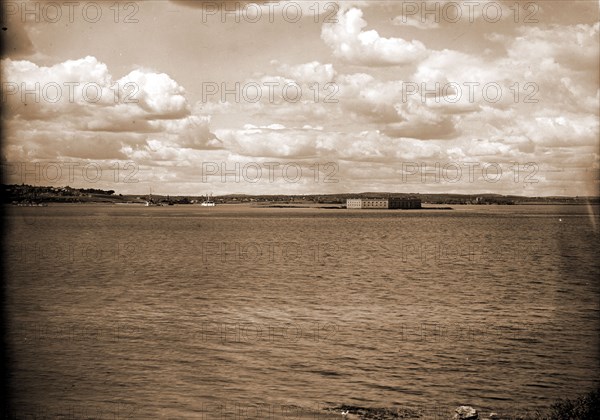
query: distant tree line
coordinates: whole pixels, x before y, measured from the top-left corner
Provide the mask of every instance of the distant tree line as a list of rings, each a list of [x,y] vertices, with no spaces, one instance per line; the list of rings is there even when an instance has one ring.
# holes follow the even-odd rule
[[[63,187],[43,186],[38,186],[23,184],[12,184],[10,185],[2,184],[1,188],[2,194],[2,202],[7,203],[18,202],[64,201],[63,197],[82,197],[91,195],[108,196],[114,195],[115,190],[106,190],[91,188],[86,188],[78,189],[67,186]]]

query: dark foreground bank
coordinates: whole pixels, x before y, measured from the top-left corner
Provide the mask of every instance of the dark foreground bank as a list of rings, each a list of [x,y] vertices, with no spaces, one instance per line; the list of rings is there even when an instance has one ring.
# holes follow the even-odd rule
[[[517,409],[511,413],[479,412],[472,407],[468,406],[457,407],[454,413],[445,413],[439,410],[435,412],[425,412],[408,408],[379,408],[344,405],[326,409],[327,411],[341,414],[345,418],[351,419],[372,420],[403,419],[420,419],[433,418],[437,419],[474,420],[492,419],[515,420],[595,420],[600,419],[600,387],[577,398],[560,400],[544,410],[539,410],[533,413],[525,411],[521,412]]]

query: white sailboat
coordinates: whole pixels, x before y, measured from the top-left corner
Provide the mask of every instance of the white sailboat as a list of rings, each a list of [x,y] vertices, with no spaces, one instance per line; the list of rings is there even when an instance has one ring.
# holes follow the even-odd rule
[[[201,203],[201,206],[209,207],[213,207],[217,205],[216,204],[212,199],[212,193],[210,197],[207,193],[206,200]]]

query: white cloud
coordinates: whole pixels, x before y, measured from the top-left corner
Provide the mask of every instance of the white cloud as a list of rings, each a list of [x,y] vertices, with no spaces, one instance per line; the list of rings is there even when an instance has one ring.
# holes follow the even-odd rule
[[[184,88],[165,73],[156,73],[149,70],[135,70],[119,80],[114,79],[106,64],[91,56],[80,59],[69,60],[46,67],[27,61],[2,60],[3,77],[13,90],[5,92],[5,153],[7,160],[21,160],[34,156],[38,159],[71,158],[122,159],[132,158],[130,154],[148,147],[153,151],[152,141],[177,149],[211,149],[220,147],[220,143],[209,129],[210,117],[190,114]],[[21,94],[24,87],[36,93]]]
[[[289,65],[275,61],[274,64],[278,64],[277,71],[287,78],[292,79],[301,84],[307,85],[315,83],[322,85],[333,81],[337,74],[332,64],[322,64],[317,61],[296,65]]]
[[[185,96],[185,89],[164,73],[157,74],[157,73],[135,70],[130,73],[118,81],[119,86],[124,86],[128,83],[132,83],[135,88],[135,92],[131,92],[133,98],[137,100],[140,107],[149,113],[157,117],[175,117],[184,115],[189,112]]]
[[[592,25],[585,24],[569,25],[553,25],[552,27],[524,26],[519,29],[520,34],[510,42],[508,53],[509,57],[518,60],[526,60],[533,64],[545,59],[552,59],[562,67],[577,70],[587,71],[598,66],[599,55],[598,42],[600,23],[596,22]]]
[[[367,27],[367,23],[363,18],[362,9],[352,8],[348,10],[340,9],[337,17],[338,23],[325,23],[322,28],[321,37],[326,44],[332,49],[335,56],[355,64],[378,66],[410,64],[420,60],[426,53],[426,47],[418,40],[407,41],[401,38],[382,38],[376,30],[362,31]]]
[[[4,109],[5,146],[2,153],[10,160],[62,159],[133,160],[144,168],[144,176],[170,183],[167,190],[196,190],[198,175],[195,171],[203,161],[234,162],[298,161],[304,163],[331,161],[340,163],[344,181],[337,189],[373,188],[396,189],[401,162],[414,162],[535,162],[544,168],[560,168],[563,172],[545,172],[535,194],[552,193],[566,184],[584,182],[575,177],[580,170],[598,166],[598,149],[600,91],[598,83],[598,23],[565,9],[569,17],[564,23],[548,4],[540,8],[538,25],[514,23],[509,3],[502,3],[502,21],[491,24],[481,15],[485,2],[475,8],[475,22],[455,24],[419,16],[398,17],[401,2],[341,2],[336,24],[325,19],[327,1],[319,1],[320,19],[314,19],[312,2],[301,3],[305,16],[301,26],[313,28],[297,44],[268,42],[283,27],[290,29],[289,23],[279,20],[244,26],[256,33],[257,39],[236,39],[235,52],[229,41],[217,43],[222,50],[211,50],[213,42],[207,42],[197,60],[151,53],[133,59],[143,65],[117,80],[113,72],[132,67],[128,57],[111,57],[111,68],[91,55],[77,60],[54,59],[48,44],[39,54],[47,54],[43,60],[3,61],[3,81],[18,83],[79,83],[70,102],[63,86],[63,96],[55,102],[7,93]],[[261,100],[253,102],[243,97],[233,100],[231,93],[223,103],[219,93],[207,101],[199,101],[200,59],[213,71],[222,71],[223,80],[260,84]],[[35,26],[28,33],[37,46],[57,41],[59,26]],[[460,99],[451,101],[454,87],[434,95],[422,92],[422,82],[429,89],[457,82],[462,88]],[[482,98],[482,86],[494,82],[502,87],[502,98],[497,103]],[[82,88],[87,82],[100,86],[100,101],[85,101]],[[282,86],[299,85],[304,96],[297,102],[283,96]],[[507,193],[521,187],[508,184],[482,186]],[[164,43],[180,42],[183,34],[165,31]],[[330,82],[337,89],[330,104],[324,100],[333,92],[322,88]],[[416,84],[421,92],[405,96],[407,83]],[[204,34],[225,27],[215,15],[215,27],[206,26]],[[478,83],[473,101],[469,98],[468,82]],[[187,16],[199,17],[201,10],[183,9]],[[524,103],[534,86],[536,103]],[[259,192],[281,192],[281,185],[274,185]],[[435,188],[428,184],[415,186],[414,191]],[[277,83],[272,99],[268,84]],[[133,83],[134,92],[125,89],[125,83]],[[514,84],[518,83],[518,101],[514,96]],[[72,48],[65,51],[97,51]],[[318,94],[310,86],[321,85]],[[470,191],[472,185],[456,186]],[[451,3],[439,2],[440,9]],[[302,185],[292,186],[302,193]],[[130,96],[138,102],[124,101]]]

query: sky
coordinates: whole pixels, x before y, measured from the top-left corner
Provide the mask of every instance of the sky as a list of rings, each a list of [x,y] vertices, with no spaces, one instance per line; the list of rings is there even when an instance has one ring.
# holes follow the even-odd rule
[[[365,192],[561,195],[576,196],[599,194],[599,1],[326,1],[322,0],[261,2],[160,0],[116,3],[112,1],[37,2],[4,2],[2,22],[2,163],[4,182],[109,189],[125,194],[217,195],[228,194],[319,194]]]

